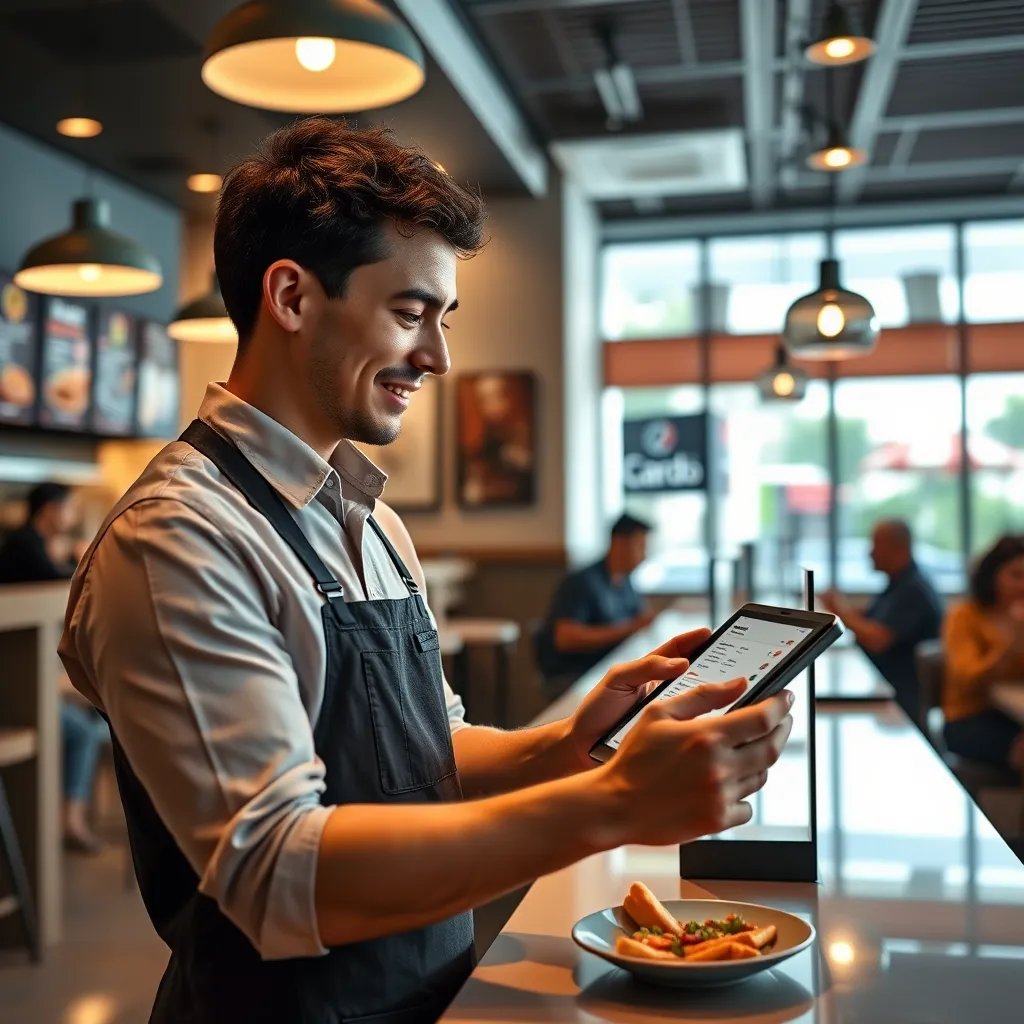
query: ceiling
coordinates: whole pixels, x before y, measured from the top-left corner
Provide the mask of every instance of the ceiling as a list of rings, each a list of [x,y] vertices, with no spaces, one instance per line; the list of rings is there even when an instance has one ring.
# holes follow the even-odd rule
[[[172,203],[197,212],[213,210],[214,198],[189,193],[184,182],[190,172],[212,170],[223,173],[271,130],[289,121],[289,116],[256,110],[224,100],[207,89],[200,77],[203,41],[216,22],[237,4],[238,0],[0,0],[0,120]],[[421,144],[457,178],[478,185],[489,194],[523,190],[517,176],[446,78],[428,59],[427,85],[410,101],[354,119],[362,123],[388,121],[405,141]],[[90,140],[65,139],[54,130],[57,120],[71,113],[80,98],[106,126],[102,135]]]
[[[815,118],[830,107],[871,155],[867,166],[836,177],[838,202],[897,202],[920,198],[1024,195],[1024,4],[1019,0],[852,0],[848,3],[879,42],[879,52],[865,64],[825,72],[804,61],[801,45],[821,19],[827,0],[448,0],[498,72],[538,137],[557,155],[574,148],[585,185],[588,159],[603,180],[622,179],[598,201],[604,218],[820,207],[828,197],[830,176],[803,166]],[[192,171],[227,168],[288,117],[239,106],[212,94],[200,81],[202,43],[210,29],[238,0],[0,0],[0,119],[183,208],[210,212],[214,200],[189,193],[183,181]],[[486,195],[525,193],[521,179],[444,74],[428,59],[427,85],[417,96],[393,108],[359,116],[359,123],[387,121],[404,140],[420,143],[457,178],[480,186]],[[642,114],[636,122],[612,127],[595,78],[610,63],[610,45],[631,73]],[[64,140],[53,125],[72,110],[80,96],[107,126],[96,140]],[[637,184],[653,146],[662,146],[658,173]]]
[[[810,109],[824,114],[829,100],[826,80],[830,74],[833,110],[871,157],[865,168],[840,173],[836,182],[839,203],[1024,193],[1024,4],[1019,0],[851,0],[848,4],[880,45],[868,62],[826,72],[805,61],[802,44],[821,21],[828,0],[458,0],[467,17],[493,55],[538,130],[549,143],[584,138],[616,139],[626,148],[634,134],[674,134],[730,128],[744,131],[747,184],[724,191],[711,180],[697,191],[667,187],[658,197],[629,190],[599,203],[606,218],[629,218],[641,213],[689,213],[820,206],[828,195],[830,175],[805,168]],[[632,73],[643,116],[636,123],[610,128],[594,75],[610,63],[608,40]]]

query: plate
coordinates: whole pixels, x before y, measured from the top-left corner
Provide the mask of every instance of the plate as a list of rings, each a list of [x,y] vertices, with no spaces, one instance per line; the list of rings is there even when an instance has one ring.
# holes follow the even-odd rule
[[[719,986],[738,982],[777,965],[809,946],[815,938],[814,928],[800,917],[772,908],[752,904],[715,900],[669,900],[662,902],[671,914],[681,921],[715,919],[734,913],[759,926],[775,925],[778,933],[772,952],[758,957],[736,961],[704,962],[661,962],[618,955],[615,950],[616,938],[624,932],[630,935],[636,928],[621,906],[604,909],[584,917],[573,926],[572,938],[581,948],[626,970],[642,981],[680,988]]]

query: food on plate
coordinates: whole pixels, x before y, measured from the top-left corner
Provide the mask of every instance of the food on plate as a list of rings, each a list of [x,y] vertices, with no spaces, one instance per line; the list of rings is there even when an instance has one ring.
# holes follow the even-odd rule
[[[19,365],[11,363],[4,366],[0,372],[0,400],[18,406],[26,406],[31,405],[35,398],[35,387],[32,379],[27,370]]]
[[[747,959],[760,956],[769,951],[778,936],[775,925],[761,927],[732,912],[719,920],[681,922],[675,919],[646,886],[638,882],[632,884],[623,902],[623,909],[638,927],[633,933],[620,935],[616,942],[616,952],[621,955],[666,962],[709,962]]]

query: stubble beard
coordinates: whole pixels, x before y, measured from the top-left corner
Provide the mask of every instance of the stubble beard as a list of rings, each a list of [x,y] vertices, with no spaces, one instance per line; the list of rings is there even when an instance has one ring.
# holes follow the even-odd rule
[[[375,446],[386,446],[395,441],[401,430],[401,423],[396,419],[375,416],[370,411],[343,407],[339,402],[337,392],[332,383],[338,379],[338,368],[323,350],[314,352],[310,365],[310,385],[322,415],[331,425],[338,437]]]

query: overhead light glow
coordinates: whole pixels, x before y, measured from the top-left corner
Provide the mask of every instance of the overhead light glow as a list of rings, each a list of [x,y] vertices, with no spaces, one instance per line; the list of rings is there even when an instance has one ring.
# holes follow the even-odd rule
[[[772,382],[772,389],[775,394],[781,397],[787,397],[793,393],[796,383],[792,374],[787,371],[782,371],[776,374]]]
[[[842,309],[834,303],[826,303],[821,308],[817,317],[817,330],[823,337],[830,338],[836,337],[842,333],[845,327],[845,315]]]
[[[222,184],[222,178],[220,174],[203,172],[190,175],[187,180],[187,187],[192,191],[199,193],[211,193],[219,191]]]
[[[837,148],[828,150],[824,154],[823,159],[826,164],[831,167],[838,168],[848,166],[852,160],[852,156],[851,151],[847,148]]]
[[[327,70],[334,62],[336,58],[336,45],[333,39],[322,37],[301,37],[296,39],[295,46],[295,52],[296,58],[300,65],[310,72],[321,72]]]
[[[102,267],[98,264],[91,263],[89,264],[82,264],[78,269],[78,273],[82,280],[88,282],[97,282],[101,277],[103,272]]]
[[[847,37],[841,37],[828,40],[824,46],[824,51],[826,55],[834,60],[842,60],[852,55],[856,49],[856,45],[853,40]]]
[[[829,946],[829,958],[833,963],[843,965],[848,965],[852,963],[856,960],[856,949],[849,941],[834,941]]]
[[[103,130],[103,124],[98,120],[87,117],[68,117],[57,122],[56,129],[62,135],[73,138],[91,138],[99,135]]]

